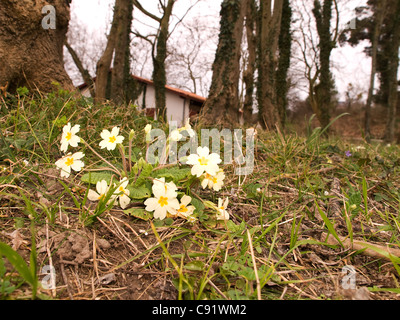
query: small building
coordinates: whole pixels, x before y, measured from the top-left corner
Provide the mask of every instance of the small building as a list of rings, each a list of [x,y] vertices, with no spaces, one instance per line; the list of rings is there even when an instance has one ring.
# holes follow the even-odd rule
[[[190,92],[186,91],[166,85],[166,103],[167,121],[176,121],[178,126],[184,124],[186,119],[195,117],[200,111],[206,99],[203,97]],[[133,75],[132,75],[139,87],[139,94],[134,103],[145,112],[147,116],[155,118],[156,116],[155,90],[154,81]],[[83,96],[90,97],[90,92],[88,87],[85,83],[77,87],[80,89]]]

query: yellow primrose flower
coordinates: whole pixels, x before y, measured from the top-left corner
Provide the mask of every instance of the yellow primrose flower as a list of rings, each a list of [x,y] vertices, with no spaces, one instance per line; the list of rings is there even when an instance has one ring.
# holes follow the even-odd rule
[[[79,142],[80,142],[80,138],[75,134],[78,133],[80,129],[80,125],[76,125],[72,127],[70,123],[69,123],[63,127],[63,131],[61,139],[61,145],[60,149],[62,152],[66,152],[70,144],[73,147],[77,147]]]
[[[149,134],[152,128],[152,125],[151,124],[147,124],[144,129],[145,133],[148,134]]]
[[[203,175],[204,179],[202,180],[201,184],[204,190],[208,185],[208,188],[213,189],[216,191],[218,191],[222,188],[224,177],[225,179],[225,175],[222,169],[214,176],[210,175],[211,174],[205,173]]]
[[[184,195],[181,199],[180,206],[178,210],[177,211],[177,215],[182,217],[183,218],[189,218],[193,213],[195,209],[195,208],[193,205],[189,206],[190,203],[192,199],[190,196]]]
[[[170,135],[170,139],[173,141],[180,141],[183,137],[182,133],[181,135],[178,129],[176,129],[172,131]]]
[[[180,129],[181,131],[186,130],[188,133],[191,139],[193,136],[194,138],[195,132],[192,128],[190,124],[190,119],[188,119],[190,118],[186,119],[185,126]]]
[[[229,220],[229,212],[226,210],[228,205],[228,198],[224,199],[226,200],[224,202],[223,199],[219,198],[218,200],[217,215],[217,220]]]
[[[78,152],[73,154],[70,153],[64,157],[60,159],[55,163],[57,167],[61,169],[61,177],[66,177],[67,179],[70,175],[71,171],[72,168],[74,171],[79,171],[84,167],[84,163],[80,159],[84,157],[84,155],[82,152]]]
[[[127,186],[129,182],[127,178],[125,176],[120,182],[119,186],[114,193],[115,196],[118,196],[119,201],[120,205],[121,208],[124,209],[127,207],[131,200],[129,196],[130,192],[130,191],[126,189]]]
[[[150,141],[151,140],[150,131],[152,130],[152,126],[151,124],[147,124],[144,129],[146,136],[146,141]]]
[[[99,145],[100,145],[101,149],[107,148],[107,150],[113,150],[115,149],[117,144],[121,144],[123,142],[124,138],[123,136],[118,135],[120,130],[118,127],[114,127],[111,132],[107,130],[106,129],[102,131],[101,136],[102,140]]]
[[[145,210],[150,211],[148,212],[154,211],[154,218],[162,220],[166,218],[167,214],[176,215],[176,211],[181,207],[177,198],[176,186],[173,182],[165,183],[165,177],[157,180],[155,178],[152,189],[154,196],[153,198],[148,198],[144,203],[146,206]]]
[[[187,164],[193,165],[191,171],[192,175],[199,177],[205,172],[212,176],[215,176],[219,170],[218,164],[222,161],[219,155],[215,153],[209,154],[209,147],[197,147],[197,154],[192,154],[188,156],[187,160]]]
[[[98,181],[96,184],[96,191],[90,190],[89,189],[88,195],[88,199],[91,201],[100,201],[104,199],[110,188],[109,187],[106,180],[101,180],[103,181]],[[109,202],[113,200],[115,197],[115,195],[112,195],[110,198]]]

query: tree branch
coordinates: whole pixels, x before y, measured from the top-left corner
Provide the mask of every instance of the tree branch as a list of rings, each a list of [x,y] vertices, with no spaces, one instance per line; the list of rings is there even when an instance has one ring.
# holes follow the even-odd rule
[[[143,7],[137,0],[133,0],[134,5],[144,14],[149,17],[158,22],[161,23],[161,18],[160,18],[149,12],[145,9]]]
[[[92,78],[87,69],[84,68],[82,63],[79,57],[75,51],[70,45],[67,40],[66,41],[65,39],[64,44],[68,50],[74,62],[78,69],[81,74],[84,81],[87,85],[89,89],[90,93],[93,98],[95,97],[95,89],[94,82]]]

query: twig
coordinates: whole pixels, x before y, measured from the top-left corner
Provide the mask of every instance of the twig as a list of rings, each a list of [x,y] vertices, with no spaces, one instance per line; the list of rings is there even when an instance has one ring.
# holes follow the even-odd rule
[[[208,282],[225,300],[230,300],[215,284],[210,280],[212,279],[209,279]]]
[[[65,272],[64,265],[63,263],[60,263],[60,266],[61,272],[64,282],[66,285],[67,290],[70,300],[74,300],[73,297],[69,283],[68,278]],[[62,260],[62,258],[60,255],[60,260]]]
[[[251,236],[249,230],[247,230],[247,234],[249,242],[249,246],[251,254],[252,261],[255,274],[256,281],[257,287],[257,296],[258,300],[261,300],[261,292],[260,281],[258,275],[255,258],[253,248]]]
[[[350,249],[357,251],[361,251],[360,255],[361,254],[369,256],[375,258],[386,259],[384,260],[393,261],[390,259],[400,259],[400,249],[385,247],[380,245],[374,244],[364,241],[353,240],[353,242],[348,238],[343,238],[345,237],[338,236],[344,247]],[[335,245],[339,244],[337,240],[334,236],[330,234],[327,239],[327,243],[331,245]],[[327,235],[325,232],[321,237],[326,237]]]
[[[49,233],[48,220],[48,216],[46,219],[46,249],[49,259],[49,263],[52,271],[54,269],[53,264],[51,252],[49,246],[50,239],[49,238]],[[53,298],[54,297],[56,296],[56,283],[53,272],[50,272],[51,290]]]
[[[113,165],[98,153],[88,144],[85,140],[81,139],[86,146],[97,156],[111,167],[114,172],[118,174],[119,178],[120,177],[122,176],[120,171]]]

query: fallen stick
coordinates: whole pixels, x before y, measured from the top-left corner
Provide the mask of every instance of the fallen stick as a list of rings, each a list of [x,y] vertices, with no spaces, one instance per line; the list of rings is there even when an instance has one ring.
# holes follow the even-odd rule
[[[375,258],[379,258],[387,260],[392,262],[392,259],[400,261],[400,249],[386,247],[379,245],[370,243],[365,241],[353,240],[353,242],[348,238],[338,236],[343,245],[346,249],[350,249],[358,251],[363,249],[362,254]],[[332,235],[330,234],[327,239],[327,243],[331,245],[338,245],[339,243],[337,239]],[[326,237],[326,233],[321,236]]]

